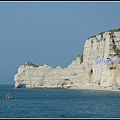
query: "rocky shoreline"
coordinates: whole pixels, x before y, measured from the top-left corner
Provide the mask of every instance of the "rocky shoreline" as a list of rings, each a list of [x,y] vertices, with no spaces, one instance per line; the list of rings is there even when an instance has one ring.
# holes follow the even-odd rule
[[[113,89],[113,88],[100,88],[100,87],[80,87],[80,88],[78,88],[77,90],[85,90],[86,91],[86,90],[90,90],[90,91],[103,91],[104,92],[104,91],[109,91],[109,92],[120,92],[120,90],[119,89]],[[74,88],[70,88],[70,89],[74,89]],[[75,90],[76,90],[76,89]]]

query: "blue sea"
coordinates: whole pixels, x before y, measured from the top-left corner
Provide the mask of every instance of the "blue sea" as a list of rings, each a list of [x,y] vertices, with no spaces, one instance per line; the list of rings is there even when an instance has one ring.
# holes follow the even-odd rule
[[[14,85],[0,85],[0,118],[120,118],[120,92],[112,92],[102,91],[82,90],[78,90],[58,89],[38,89],[14,88]],[[11,94],[13,99],[6,99],[5,96],[9,93]]]

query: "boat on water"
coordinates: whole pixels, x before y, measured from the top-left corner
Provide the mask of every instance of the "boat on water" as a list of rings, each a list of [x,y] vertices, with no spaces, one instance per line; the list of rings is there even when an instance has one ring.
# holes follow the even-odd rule
[[[7,94],[6,97],[6,99],[12,99],[12,96],[9,94]]]

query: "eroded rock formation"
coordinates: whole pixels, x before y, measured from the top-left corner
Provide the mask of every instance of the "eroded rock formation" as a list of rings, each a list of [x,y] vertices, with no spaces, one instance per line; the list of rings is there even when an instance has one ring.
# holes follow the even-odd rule
[[[23,65],[19,67],[18,72],[14,77],[15,85],[16,88],[20,87],[25,84],[26,88],[71,88],[78,89],[82,87],[93,87],[104,88],[119,89],[120,85],[120,66],[119,62],[120,50],[120,29],[115,29],[117,30],[110,30],[88,38],[85,43],[84,47],[84,51],[83,55],[78,55],[76,59],[77,60],[72,61],[72,62],[68,67],[63,69],[59,66],[54,69],[47,65],[45,65],[37,66],[30,62],[27,62]]]

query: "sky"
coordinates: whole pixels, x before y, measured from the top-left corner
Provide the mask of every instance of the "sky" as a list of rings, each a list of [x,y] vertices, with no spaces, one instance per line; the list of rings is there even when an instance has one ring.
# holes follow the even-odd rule
[[[67,67],[79,54],[83,54],[84,45],[86,40],[91,36],[98,34],[101,32],[109,30],[114,29],[120,28],[120,2],[84,2],[86,1],[81,2],[77,1],[61,2],[55,1],[57,2],[38,2],[40,1],[34,2],[14,2],[0,2],[0,84],[14,84],[14,75],[17,74],[18,68],[26,62],[31,62],[39,66],[43,64],[47,64],[54,68],[60,66],[63,68]]]

